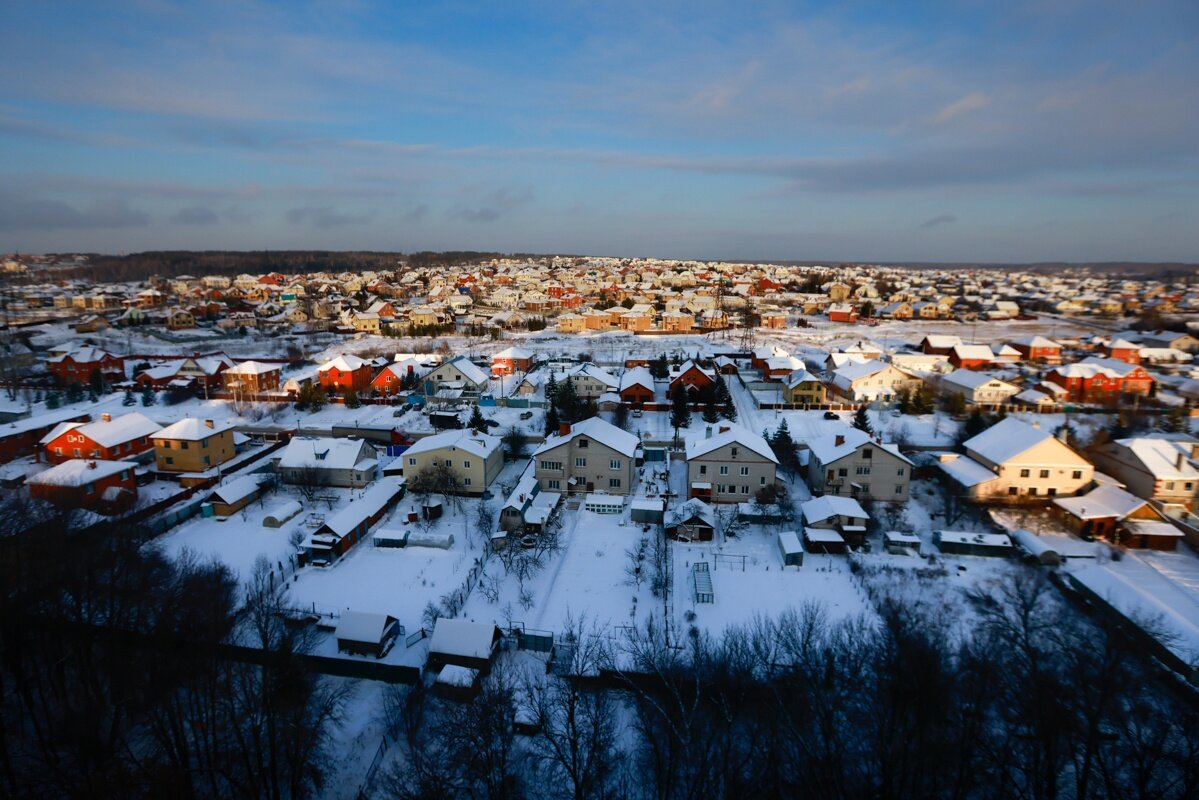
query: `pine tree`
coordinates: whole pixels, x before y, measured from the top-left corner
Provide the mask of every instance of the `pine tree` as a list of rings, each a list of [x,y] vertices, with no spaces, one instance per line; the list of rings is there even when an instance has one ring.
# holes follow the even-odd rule
[[[51,392],[47,394],[45,401],[47,409],[54,410],[59,408],[61,404],[60,395],[56,392]]]
[[[709,424],[718,422],[720,418],[719,414],[714,403],[708,403],[703,406],[702,418],[704,422]]]
[[[132,406],[136,404],[136,400],[131,390],[126,390],[123,397],[122,405],[127,407]]]
[[[552,371],[544,389],[546,402],[552,406],[556,403],[559,386],[554,373]]]
[[[674,435],[677,442],[680,429],[688,426],[691,420],[687,393],[682,384],[678,383],[671,395],[671,425],[674,430]]]
[[[915,413],[913,407],[911,400],[911,393],[906,389],[900,389],[896,395],[896,409],[902,414]]]
[[[852,426],[857,429],[865,432],[872,436],[874,432],[868,414],[867,407],[862,404],[857,410],[852,421]]]
[[[361,402],[356,391],[352,389],[347,389],[343,394],[344,404],[349,409],[356,409],[361,407]]]
[[[560,384],[556,392],[555,403],[562,421],[572,423],[578,421],[580,413],[580,404],[576,388],[573,382],[567,379]]]
[[[561,423],[556,406],[550,405],[547,409],[544,421],[545,426],[544,431],[546,436],[557,435]]]
[[[1169,410],[1169,412],[1159,417],[1158,424],[1161,431],[1169,433],[1179,433],[1184,432],[1186,427],[1182,408],[1177,408]]]
[[[983,432],[990,426],[989,422],[979,409],[975,408],[963,423],[960,436],[963,442]]]
[[[155,405],[156,401],[156,394],[152,387],[147,384],[142,391],[141,402],[143,407],[150,407]]]
[[[475,404],[467,424],[468,428],[478,431],[486,431],[486,421],[479,406]]]

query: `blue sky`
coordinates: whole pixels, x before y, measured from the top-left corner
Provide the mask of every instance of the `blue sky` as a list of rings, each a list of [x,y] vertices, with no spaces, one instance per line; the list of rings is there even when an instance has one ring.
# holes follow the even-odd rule
[[[806,4],[765,2],[541,3],[260,2],[188,3],[142,0],[128,3],[7,3],[0,41],[0,250],[122,252],[149,249],[472,249],[677,257],[918,261],[1199,260],[1199,3],[1053,0]]]

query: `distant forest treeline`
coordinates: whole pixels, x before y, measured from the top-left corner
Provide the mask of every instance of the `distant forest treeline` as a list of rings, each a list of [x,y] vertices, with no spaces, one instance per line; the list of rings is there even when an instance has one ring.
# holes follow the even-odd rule
[[[290,275],[325,271],[332,272],[350,271],[355,272],[393,270],[399,267],[423,268],[480,262],[500,257],[528,257],[527,255],[469,251],[423,252],[412,253],[363,251],[152,251],[123,255],[89,254],[87,266],[54,272],[57,278],[83,278],[100,282],[141,281],[153,276],[172,278],[182,275],[202,276],[213,275],[263,274],[275,271]],[[34,273],[37,279],[44,279],[44,274]]]

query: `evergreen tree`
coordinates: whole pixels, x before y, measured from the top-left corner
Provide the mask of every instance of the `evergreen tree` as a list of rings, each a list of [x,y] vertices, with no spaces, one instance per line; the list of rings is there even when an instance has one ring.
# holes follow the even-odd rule
[[[724,416],[731,422],[737,422],[737,412],[735,406],[731,401],[725,407]]]
[[[486,421],[479,406],[475,405],[472,410],[472,412],[467,424],[468,428],[478,431],[487,431]]]
[[[549,379],[546,384],[544,390],[546,402],[552,406],[556,403],[559,387],[555,374],[551,372]]]
[[[66,392],[66,399],[67,403],[76,403],[83,399],[83,388],[77,383],[71,383],[67,385]]]
[[[347,409],[356,409],[361,407],[361,402],[356,391],[352,389],[346,389],[343,394],[344,403]]]
[[[914,410],[911,397],[911,393],[905,388],[898,391],[896,395],[896,409],[902,414],[916,413]]]
[[[960,437],[960,441],[963,442],[975,436],[984,431],[991,426],[989,422],[979,409],[975,408],[966,419],[962,426]]]
[[[141,402],[143,407],[150,407],[156,405],[156,394],[152,387],[147,384],[142,391]]]
[[[680,429],[688,426],[690,422],[689,400],[685,389],[681,383],[677,383],[671,395],[671,414],[670,423],[674,431],[674,437],[677,442]]]
[[[669,364],[665,354],[661,354],[658,358],[651,362],[649,368],[652,376],[656,379],[666,379],[669,374]]]
[[[581,410],[580,403],[574,383],[567,378],[559,386],[556,393],[555,404],[562,421],[572,423],[579,420]]]
[[[852,423],[853,427],[873,436],[874,432],[869,417],[866,405],[860,405],[853,418]]]
[[[124,394],[122,405],[127,407],[132,406],[136,404],[136,400],[133,394],[132,390],[127,389]]]
[[[1180,433],[1185,431],[1186,426],[1182,408],[1174,408],[1165,414],[1160,416],[1158,420],[1158,426],[1163,432],[1172,433]]]
[[[544,431],[546,436],[557,435],[561,423],[556,406],[550,405],[547,409],[544,420]]]
[[[59,408],[61,404],[60,395],[56,392],[51,392],[47,394],[45,401],[47,409],[53,410]]]
[[[709,402],[704,405],[702,416],[703,421],[708,424],[719,422],[720,416],[714,403]]]
[[[946,410],[951,414],[956,416],[964,413],[966,409],[966,404],[964,395],[960,392],[952,392],[946,399]]]
[[[1108,429],[1108,436],[1110,440],[1117,440],[1127,438],[1132,435],[1132,430],[1125,412],[1122,409],[1113,419]]]

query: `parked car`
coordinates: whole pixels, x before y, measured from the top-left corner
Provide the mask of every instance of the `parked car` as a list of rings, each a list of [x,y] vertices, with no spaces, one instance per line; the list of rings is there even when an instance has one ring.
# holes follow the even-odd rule
[[[830,411],[826,411],[824,414],[824,419],[831,420],[839,420],[840,416],[836,412]]]
[[[637,418],[641,418],[643,413],[642,409],[637,408],[632,410],[632,417]]]
[[[520,420],[527,420],[532,419],[534,415],[532,411],[523,411],[519,416]]]

